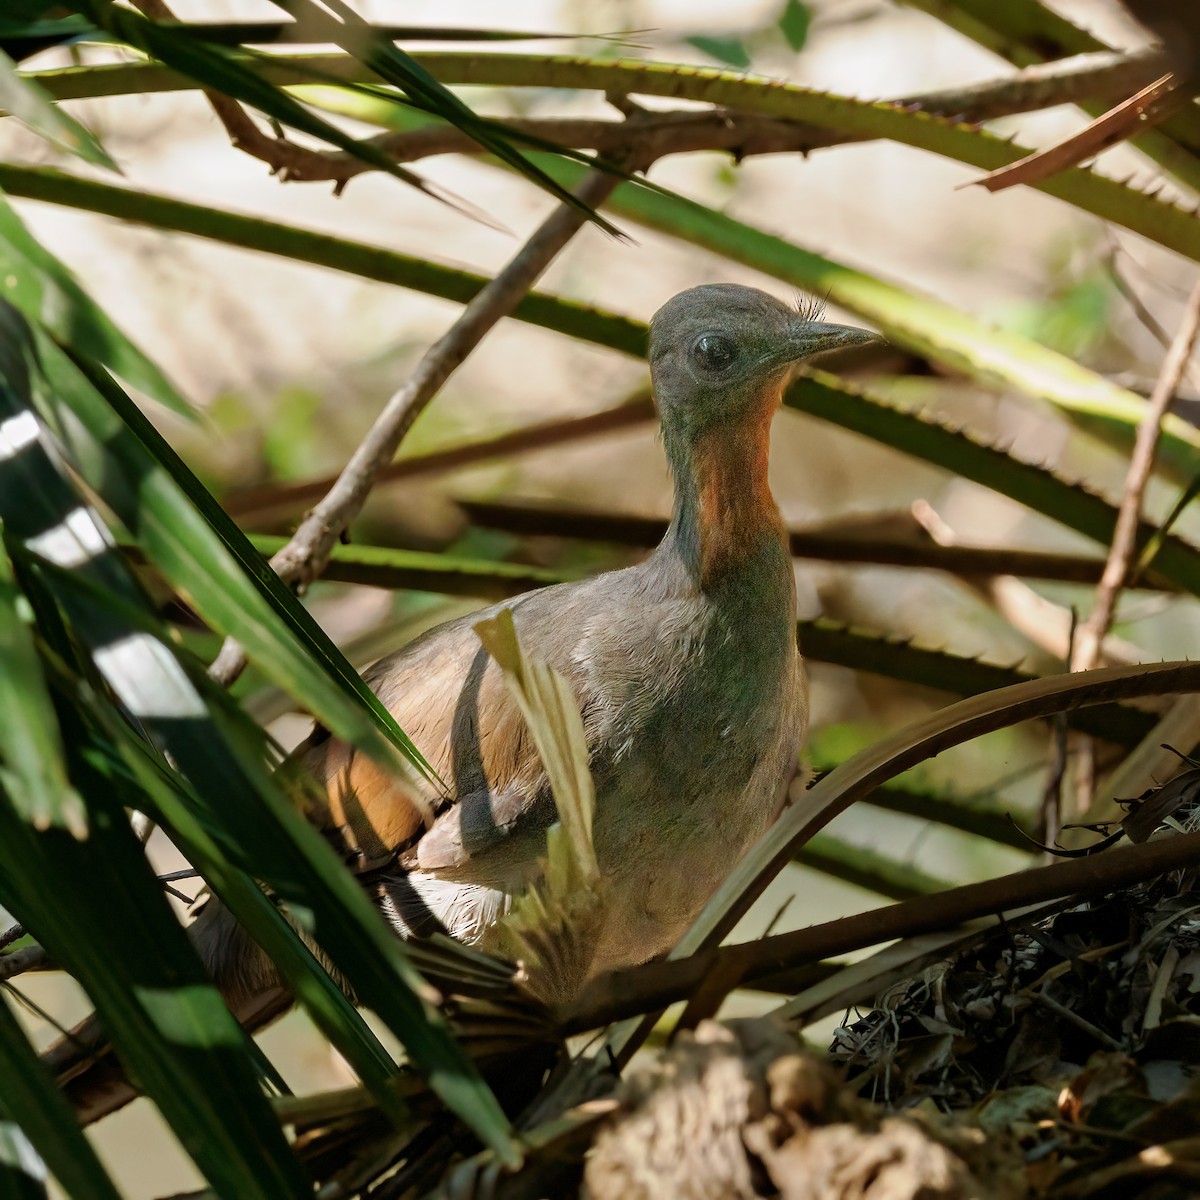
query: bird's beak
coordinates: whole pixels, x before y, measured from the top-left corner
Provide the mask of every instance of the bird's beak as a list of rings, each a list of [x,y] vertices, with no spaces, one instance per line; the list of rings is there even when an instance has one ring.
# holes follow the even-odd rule
[[[861,328],[820,322],[797,322],[792,328],[787,361],[794,363],[823,352],[882,340],[880,335]]]

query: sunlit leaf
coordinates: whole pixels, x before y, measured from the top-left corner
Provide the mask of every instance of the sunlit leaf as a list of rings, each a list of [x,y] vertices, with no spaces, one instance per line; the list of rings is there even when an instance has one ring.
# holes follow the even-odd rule
[[[48,1194],[46,1184],[48,1174],[44,1161],[34,1148],[24,1130],[12,1120],[6,1118],[3,1104],[0,1100],[0,1194],[12,1200],[45,1200]]]
[[[191,600],[219,633],[236,636],[256,663],[330,727],[400,774],[423,762],[394,722],[327,636],[171,450],[155,428],[110,379],[68,359],[56,345],[44,341],[39,353],[49,386],[38,390],[53,421],[59,426],[84,474],[156,563]],[[65,410],[73,414],[74,421],[62,420]]]
[[[33,436],[22,441],[20,452],[0,460],[0,516],[10,537],[23,541],[30,569],[45,577],[47,587],[91,656],[94,668],[155,749],[188,779],[225,854],[307,915],[314,935],[354,988],[398,1036],[446,1103],[510,1164],[518,1162],[506,1117],[431,1005],[428,989],[364,891],[345,869],[315,827],[306,822],[268,771],[263,735],[156,627],[157,619],[124,567],[111,536],[52,460],[47,435],[31,409],[27,382],[5,374],[10,411],[0,410],[0,419],[32,422]],[[31,843],[8,801],[0,805],[0,888],[0,897],[56,957],[74,962],[119,1044],[117,1028],[96,992],[88,954],[101,956],[106,939],[71,913],[71,897],[52,896],[49,914],[26,885],[65,869],[80,888],[108,892],[86,873],[52,829]],[[177,995],[157,984],[145,996],[147,1017],[168,1037],[188,1037],[193,1024],[202,1051],[233,1044],[213,1014],[212,1003],[232,1022],[215,989],[206,986]],[[87,850],[106,871],[122,871],[131,852],[121,839],[133,835],[109,788],[103,788],[104,805],[90,807],[93,819]],[[190,972],[166,960],[167,934],[147,932],[144,945],[154,950],[153,969],[193,990]],[[195,1145],[213,1179],[226,1178],[209,1157],[228,1145],[228,1132],[214,1129]],[[271,1140],[245,1109],[241,1133],[275,1162]],[[177,1130],[188,1119],[188,1104],[153,1093]],[[282,1182],[292,1168],[281,1165],[277,1192],[270,1192],[274,1171],[260,1171],[261,1194],[293,1195]],[[92,908],[103,929],[123,927],[110,906]],[[73,537],[43,543],[40,556],[29,541],[60,527]],[[29,345],[13,309],[6,309],[10,339]],[[240,1149],[227,1164],[235,1179],[248,1163]],[[171,1069],[164,1058],[139,1078],[169,1076]],[[238,1122],[240,1107],[227,1101],[222,1119]],[[98,819],[113,847],[96,849]],[[258,1196],[258,1187],[241,1190],[230,1184],[231,1195]],[[111,985],[127,994],[132,984],[114,977]],[[129,874],[132,904],[140,877]],[[157,1052],[153,1038],[142,1042],[147,1053]],[[179,937],[183,936],[165,906],[163,910]],[[86,955],[73,939],[88,939]],[[96,770],[86,762],[77,771]]]
[[[124,335],[101,308],[83,290],[67,267],[31,235],[6,199],[0,195],[0,296],[21,310],[32,323],[43,325],[67,344],[107,366],[115,374],[173,411],[190,418],[193,410],[161,370]]]
[[[34,648],[31,616],[27,602],[17,589],[6,556],[0,550],[0,728],[6,732],[0,744],[0,777],[25,819],[39,829],[58,824],[80,837],[86,833],[86,815],[83,803],[67,779],[63,763],[63,748],[56,720]],[[4,426],[0,424],[0,458],[10,445]]]

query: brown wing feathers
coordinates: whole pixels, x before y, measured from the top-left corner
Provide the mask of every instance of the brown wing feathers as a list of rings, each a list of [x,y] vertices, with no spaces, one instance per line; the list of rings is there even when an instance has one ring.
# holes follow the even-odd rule
[[[320,827],[338,831],[362,867],[378,866],[405,850],[405,863],[431,869],[454,867],[490,842],[477,810],[483,807],[495,814],[494,837],[499,837],[520,818],[522,807],[539,788],[541,768],[519,711],[470,626],[440,632],[440,637],[421,641],[373,666],[364,676],[438,775],[445,788],[398,779],[337,738],[311,739],[297,752],[300,765],[311,774],[324,798],[324,812],[309,814]],[[423,812],[433,809],[434,825],[426,831]],[[413,787],[422,786],[422,794],[413,796]]]

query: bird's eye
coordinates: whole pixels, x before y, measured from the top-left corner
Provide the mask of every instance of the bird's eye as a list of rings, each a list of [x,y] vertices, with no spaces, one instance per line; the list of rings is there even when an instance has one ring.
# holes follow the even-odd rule
[[[692,348],[693,358],[701,368],[711,371],[721,371],[729,367],[737,357],[737,347],[732,339],[718,334],[704,334],[697,339]]]

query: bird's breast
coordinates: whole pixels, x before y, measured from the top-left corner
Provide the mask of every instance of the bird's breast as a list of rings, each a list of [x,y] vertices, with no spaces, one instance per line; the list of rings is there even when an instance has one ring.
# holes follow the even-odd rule
[[[708,595],[680,596],[642,610],[643,633],[633,651],[625,644],[623,669],[614,672],[608,649],[597,644],[589,677],[608,681],[592,691],[584,718],[592,723],[592,743],[604,747],[595,757],[597,792],[595,839],[601,865],[611,884],[611,915],[598,952],[597,969],[658,954],[677,939],[740,856],[773,817],[803,737],[806,716],[800,663],[795,641],[790,573],[786,580],[772,579],[773,594],[749,589],[722,602]]]

